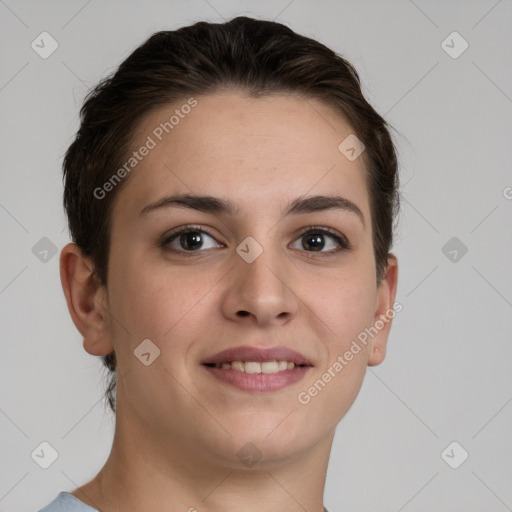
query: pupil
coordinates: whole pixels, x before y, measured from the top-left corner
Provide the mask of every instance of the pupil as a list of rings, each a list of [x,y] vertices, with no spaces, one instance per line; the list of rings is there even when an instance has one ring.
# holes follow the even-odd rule
[[[304,237],[304,239],[308,241],[307,242],[308,245],[316,250],[321,249],[323,248],[325,244],[323,240],[322,235],[318,234],[309,234]]]
[[[195,249],[199,248],[202,244],[201,237],[199,233],[195,232],[189,232],[181,234],[181,242],[184,248]]]

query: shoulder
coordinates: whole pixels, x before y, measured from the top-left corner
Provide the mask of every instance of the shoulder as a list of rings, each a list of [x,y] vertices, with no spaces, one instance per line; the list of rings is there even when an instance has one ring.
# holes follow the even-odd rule
[[[37,512],[98,512],[97,510],[84,503],[77,498],[71,494],[65,491],[61,491],[55,499],[39,511]]]

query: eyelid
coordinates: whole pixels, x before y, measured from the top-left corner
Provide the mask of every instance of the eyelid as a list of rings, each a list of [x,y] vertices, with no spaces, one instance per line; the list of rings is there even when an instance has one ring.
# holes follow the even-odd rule
[[[164,240],[168,239],[175,235],[180,234],[183,232],[192,231],[199,231],[204,232],[211,236],[215,238],[216,236],[210,230],[208,226],[193,224],[186,224],[173,229],[166,233],[163,237]]]

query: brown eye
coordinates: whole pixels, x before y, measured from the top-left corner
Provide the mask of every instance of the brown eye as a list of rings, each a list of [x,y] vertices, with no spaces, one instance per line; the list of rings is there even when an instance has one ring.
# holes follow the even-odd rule
[[[161,246],[173,252],[187,253],[214,248],[223,247],[215,239],[215,238],[203,229],[188,226],[165,237],[161,244]]]
[[[304,249],[309,252],[331,253],[349,249],[350,245],[346,239],[341,235],[325,228],[319,228],[311,227],[299,236],[300,245],[299,249]]]
[[[201,249],[203,244],[202,236],[199,232],[189,231],[180,234],[178,240],[179,245],[180,244],[181,248],[195,250]]]

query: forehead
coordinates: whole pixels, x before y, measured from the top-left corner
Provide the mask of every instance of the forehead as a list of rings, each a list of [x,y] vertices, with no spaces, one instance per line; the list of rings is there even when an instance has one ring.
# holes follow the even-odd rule
[[[346,121],[330,107],[317,100],[293,95],[274,95],[254,99],[238,92],[227,92],[185,99],[152,111],[138,124],[133,136],[132,151],[138,151],[140,160],[129,176],[129,182],[118,199],[118,208],[126,209],[129,205],[138,212],[147,204],[169,193],[185,193],[208,194],[231,199],[237,204],[246,205],[249,210],[270,202],[281,206],[301,195],[326,195],[338,193],[357,203],[368,218],[368,201],[363,157],[350,162],[338,149],[339,144],[354,131]],[[139,151],[143,146],[151,149]]]

